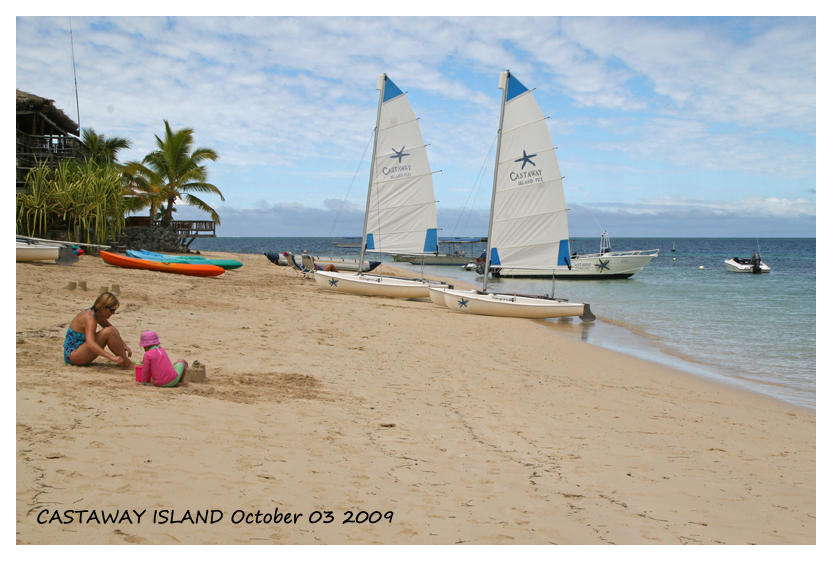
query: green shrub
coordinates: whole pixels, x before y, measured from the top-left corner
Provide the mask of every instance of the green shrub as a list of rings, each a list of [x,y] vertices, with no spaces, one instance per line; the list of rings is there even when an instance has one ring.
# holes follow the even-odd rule
[[[32,237],[46,237],[48,229],[58,225],[65,225],[67,239],[80,242],[103,244],[118,238],[124,228],[125,221],[124,216],[126,207],[120,169],[116,164],[100,163],[90,160],[83,161],[63,160],[55,169],[43,163],[30,171],[26,179],[26,192],[17,194],[17,232]]]

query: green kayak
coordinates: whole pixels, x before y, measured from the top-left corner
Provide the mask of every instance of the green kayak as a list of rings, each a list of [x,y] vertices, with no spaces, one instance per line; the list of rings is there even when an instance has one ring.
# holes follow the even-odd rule
[[[205,263],[221,267],[226,270],[236,269],[242,267],[242,263],[236,260],[207,258],[200,256],[184,256],[164,254],[142,250],[128,250],[127,255],[135,258],[166,263]]]

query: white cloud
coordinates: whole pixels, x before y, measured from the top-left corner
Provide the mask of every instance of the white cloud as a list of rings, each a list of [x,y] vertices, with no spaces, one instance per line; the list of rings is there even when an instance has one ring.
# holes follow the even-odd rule
[[[814,219],[816,215],[816,207],[814,203],[805,199],[792,199],[773,197],[752,197],[739,201],[717,201],[684,199],[677,197],[663,197],[644,201],[638,204],[627,204],[607,202],[595,203],[586,206],[607,212],[612,211],[636,215],[650,215],[675,213],[679,215],[686,215],[694,213],[717,215],[742,215],[759,218],[766,217],[779,217],[790,218],[809,217]]]
[[[479,175],[498,126],[497,73],[508,67],[535,91],[545,113],[553,115],[552,126],[556,144],[594,152],[593,158],[563,171],[575,185],[587,184],[592,171],[622,172],[622,157],[628,161],[628,183],[639,186],[641,197],[655,198],[669,189],[653,175],[703,170],[783,179],[781,198],[796,200],[792,186],[805,192],[815,173],[815,34],[812,20],[797,18],[722,19],[656,18],[377,18],[241,18],[73,17],[82,126],[131,139],[135,146],[121,155],[123,160],[138,159],[154,148],[154,135],[162,133],[165,118],[175,127],[194,127],[197,145],[216,148],[221,159],[210,168],[232,208],[249,208],[257,198],[298,202],[310,206],[325,199],[345,198],[345,178],[353,177],[375,119],[375,75],[387,71],[409,95],[421,122],[433,168],[445,171],[435,178],[438,198],[448,205],[463,206],[464,195]],[[55,99],[56,105],[75,119],[75,104],[67,18],[19,17],[16,21],[16,76],[18,88]],[[351,201],[363,200],[361,182],[356,182]],[[749,198],[748,190],[725,197]]]

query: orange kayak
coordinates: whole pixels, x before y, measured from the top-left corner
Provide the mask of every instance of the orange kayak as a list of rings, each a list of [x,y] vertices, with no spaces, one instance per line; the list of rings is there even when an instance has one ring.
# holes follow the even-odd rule
[[[215,265],[207,264],[166,263],[134,258],[101,250],[100,255],[105,262],[114,265],[127,268],[151,270],[195,276],[206,277],[221,275],[226,271],[223,268]]]

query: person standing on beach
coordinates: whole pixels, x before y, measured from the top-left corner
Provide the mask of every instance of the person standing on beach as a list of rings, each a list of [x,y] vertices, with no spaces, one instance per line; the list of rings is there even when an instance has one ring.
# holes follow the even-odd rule
[[[118,331],[108,320],[116,313],[119,306],[119,300],[115,295],[109,292],[103,292],[98,297],[91,308],[78,313],[69,324],[63,346],[65,363],[79,366],[91,364],[98,356],[102,356],[114,362],[123,368],[130,368],[132,351],[123,340]],[[101,330],[96,331],[97,326],[101,326]]]

